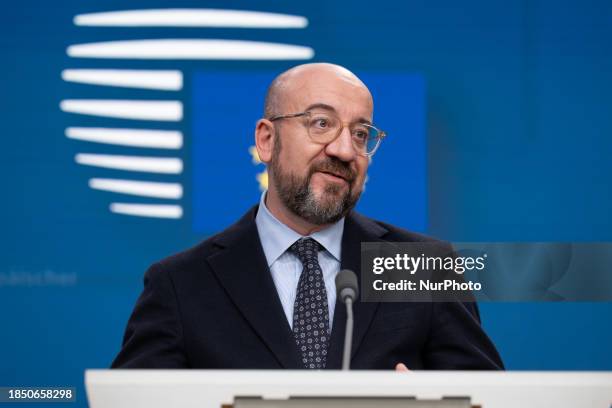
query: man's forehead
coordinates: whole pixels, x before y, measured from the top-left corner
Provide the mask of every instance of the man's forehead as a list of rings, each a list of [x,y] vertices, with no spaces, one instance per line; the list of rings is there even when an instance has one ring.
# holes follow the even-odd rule
[[[313,90],[321,91],[322,89],[337,90],[342,90],[360,92],[365,95],[369,95],[369,91],[362,81],[353,74],[348,71],[341,71],[326,69],[312,69],[305,71],[299,71],[289,76],[286,81],[287,89],[300,90],[304,91]]]
[[[349,111],[361,115],[370,115],[373,108],[373,102],[369,91],[362,82],[355,78],[347,77],[343,75],[331,75],[327,73],[300,76],[293,81],[288,81],[284,90],[283,101],[285,105],[294,109],[306,109],[307,106],[318,105],[324,109],[337,111],[339,114],[343,111]]]

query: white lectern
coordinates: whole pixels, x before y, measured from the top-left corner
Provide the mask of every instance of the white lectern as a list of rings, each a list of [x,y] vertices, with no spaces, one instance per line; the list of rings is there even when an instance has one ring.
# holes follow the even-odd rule
[[[483,408],[551,407],[560,408],[612,408],[612,372],[495,372],[439,371],[435,372],[353,371],[226,370],[86,370],[85,378],[89,408],[219,408],[223,405],[233,405],[246,407],[261,406],[261,401],[269,401],[268,407],[278,407],[290,398],[302,403],[290,405],[296,407],[306,406],[304,397],[322,397],[323,404],[311,399],[311,406],[329,406],[330,397],[358,397],[354,406],[365,407],[364,401],[372,401],[371,407],[380,407],[373,398],[382,398],[393,406],[420,407],[458,407],[467,400],[470,406],[479,406]],[[413,397],[402,399],[388,397]],[[347,400],[336,398],[340,402]],[[399,401],[401,405],[392,405]]]

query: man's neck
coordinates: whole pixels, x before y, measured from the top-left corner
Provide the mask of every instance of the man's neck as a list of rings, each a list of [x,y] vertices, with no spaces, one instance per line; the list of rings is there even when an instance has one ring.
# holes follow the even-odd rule
[[[295,231],[302,236],[308,236],[331,225],[331,224],[318,225],[310,223],[292,212],[281,202],[277,194],[271,194],[269,190],[266,194],[264,202],[271,214],[288,227]]]

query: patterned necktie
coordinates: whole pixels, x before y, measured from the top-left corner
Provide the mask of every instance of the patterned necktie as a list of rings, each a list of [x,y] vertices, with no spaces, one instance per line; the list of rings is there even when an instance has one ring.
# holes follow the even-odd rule
[[[319,243],[311,238],[301,238],[290,247],[290,251],[296,255],[302,264],[303,269],[299,279],[294,307],[293,320],[293,332],[297,346],[302,355],[302,361],[305,367],[311,369],[325,369],[330,328],[329,321],[328,303],[323,274],[318,259],[318,252],[321,248]]]

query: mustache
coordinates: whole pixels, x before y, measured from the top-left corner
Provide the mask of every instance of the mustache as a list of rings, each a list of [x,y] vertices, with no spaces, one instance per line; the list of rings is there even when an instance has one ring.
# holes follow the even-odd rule
[[[342,161],[337,158],[333,157],[329,157],[316,163],[311,167],[309,177],[316,172],[326,172],[330,173],[335,174],[343,178],[349,182],[353,182],[356,177],[356,172],[351,168],[350,164]]]

